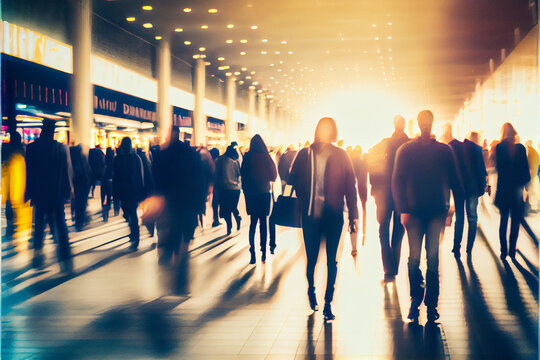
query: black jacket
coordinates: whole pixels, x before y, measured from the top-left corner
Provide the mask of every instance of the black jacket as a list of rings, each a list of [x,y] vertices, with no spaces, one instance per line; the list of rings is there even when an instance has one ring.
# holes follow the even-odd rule
[[[465,138],[464,142],[460,142],[457,140],[452,140],[449,144],[452,148],[454,152],[458,166],[458,170],[463,188],[463,196],[467,197],[480,196],[484,194],[486,186],[486,181],[487,173],[482,152],[482,148],[471,141]]]
[[[530,180],[530,174],[525,147],[521,144],[511,144],[506,140],[499,143],[495,148],[495,164],[498,175],[497,180],[497,186],[495,198],[495,205],[499,207],[509,207],[523,201],[523,188]],[[515,146],[513,155],[510,151],[511,146]]]
[[[83,153],[81,145],[78,145],[70,147],[70,155],[73,173],[72,181],[73,185],[76,189],[85,189],[90,187],[91,183],[92,176],[92,172],[89,163],[85,154]]]
[[[425,217],[429,217],[446,214],[449,208],[450,191],[462,192],[453,151],[449,146],[432,139],[426,139],[417,138],[401,146],[397,152],[394,167],[392,179],[392,192],[396,210],[400,213],[407,213]]]
[[[105,156],[103,152],[100,148],[94,148],[89,150],[88,159],[89,165],[91,169],[92,175],[91,179],[93,183],[94,182],[102,179],[104,175],[106,165],[105,160]]]
[[[284,154],[280,156],[278,163],[278,172],[281,180],[286,182],[287,184],[289,175],[293,163],[298,152],[295,150],[286,150]]]
[[[355,184],[355,177],[350,160],[345,151],[330,144],[331,149],[331,153],[328,159],[325,172],[324,189],[325,205],[334,211],[339,212],[343,212],[344,208],[344,198],[346,199],[350,220],[358,219],[357,194]],[[291,172],[289,176],[289,182],[294,188],[301,203],[302,211],[306,214],[310,211],[309,207],[311,194],[312,176],[312,169],[310,152],[319,150],[321,144],[315,143],[309,147],[300,150],[293,164]]]
[[[127,205],[134,205],[143,200],[145,196],[144,191],[144,176],[142,162],[139,156],[133,151],[124,152],[119,150],[119,154],[114,158],[113,191],[114,197],[118,199],[123,203]]]

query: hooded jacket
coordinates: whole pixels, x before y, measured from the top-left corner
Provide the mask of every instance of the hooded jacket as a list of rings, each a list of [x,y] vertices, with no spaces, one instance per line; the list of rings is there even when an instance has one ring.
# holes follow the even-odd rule
[[[254,194],[268,193],[270,190],[270,182],[275,181],[277,176],[276,167],[268,152],[267,148],[262,139],[259,135],[255,135],[251,140],[250,149],[244,157],[243,162],[241,167],[242,187],[246,196]]]

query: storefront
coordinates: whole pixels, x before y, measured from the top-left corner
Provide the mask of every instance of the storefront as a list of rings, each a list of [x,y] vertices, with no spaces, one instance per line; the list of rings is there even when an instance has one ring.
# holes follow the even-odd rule
[[[172,110],[173,122],[173,126],[179,127],[180,131],[180,139],[183,141],[191,141],[193,130],[193,112],[173,105]]]
[[[223,148],[227,145],[226,137],[225,132],[225,121],[211,116],[207,116],[207,146],[210,148],[214,147]]]

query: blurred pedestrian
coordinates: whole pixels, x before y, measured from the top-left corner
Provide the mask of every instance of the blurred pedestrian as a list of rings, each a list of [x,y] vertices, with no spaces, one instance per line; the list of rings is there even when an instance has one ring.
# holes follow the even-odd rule
[[[431,111],[425,110],[418,113],[418,123],[421,133],[419,137],[401,146],[397,151],[392,179],[392,192],[396,209],[401,216],[401,221],[407,232],[409,244],[409,258],[408,263],[411,304],[408,318],[417,322],[419,315],[419,306],[424,302],[427,307],[428,322],[433,322],[439,318],[437,309],[439,293],[439,236],[443,227],[449,207],[450,191],[461,191],[457,170],[452,150],[449,146],[439,142],[432,138],[431,133],[433,122],[433,115]],[[424,236],[427,259],[426,283],[424,287],[424,280],[420,267],[421,250]]]
[[[137,155],[132,147],[132,142],[130,137],[123,137],[114,160],[113,189],[114,196],[119,199],[122,208],[123,216],[130,226],[130,250],[137,250],[140,239],[139,223],[137,213],[137,209],[140,201],[144,200],[144,172],[141,158]]]
[[[290,171],[293,163],[295,159],[298,152],[291,144],[286,150],[280,157],[278,161],[278,173],[281,180],[282,186],[282,190],[287,183]]]
[[[230,235],[232,231],[232,214],[235,218],[238,231],[241,225],[241,218],[237,207],[240,195],[241,188],[239,155],[233,144],[231,144],[223,155],[219,157],[216,163],[216,184],[219,194],[220,216],[222,218],[226,221],[227,231],[227,235]]]
[[[219,150],[220,149],[214,148],[210,150],[211,157],[214,163],[214,174],[212,184],[212,202],[211,202],[213,213],[213,218],[212,227],[216,227],[221,225],[219,218],[219,195],[218,188],[216,185],[216,162],[220,155]]]
[[[402,241],[405,231],[400,219],[400,215],[394,203],[391,186],[392,177],[396,153],[399,147],[410,140],[404,131],[405,127],[405,119],[400,115],[396,115],[393,120],[394,126],[394,131],[391,137],[384,139],[368,151],[367,158],[367,162],[371,187],[371,194],[374,198],[377,210],[376,211],[377,220],[379,224],[379,235],[384,273],[384,281],[389,282],[394,281],[397,274],[398,274],[401,254]],[[390,224],[392,220],[392,231],[390,235]]]
[[[275,181],[277,176],[276,167],[262,138],[257,134],[251,139],[249,151],[245,155],[241,166],[242,188],[244,192],[247,213],[251,218],[249,233],[250,252],[251,256],[250,265],[256,262],[254,241],[257,224],[259,222],[260,244],[262,255],[261,259],[264,264],[266,260],[267,232],[267,222],[271,204],[271,183]],[[270,243],[270,252],[274,254],[275,244]]]
[[[143,170],[144,180],[143,193],[141,201],[149,197],[153,194],[155,186],[154,183],[154,178],[152,170],[152,165],[146,154],[142,148],[137,148],[136,152],[141,160]],[[155,222],[145,222],[144,224],[148,231],[151,237],[153,237],[155,233]]]
[[[516,255],[516,246],[519,232],[519,228],[524,216],[524,187],[530,180],[530,171],[525,147],[522,144],[516,143],[516,132],[511,123],[505,123],[502,127],[502,134],[501,141],[496,145],[494,153],[495,165],[497,173],[497,185],[495,197],[495,205],[499,208],[500,214],[500,219],[499,234],[501,249],[500,259],[504,261],[508,254],[513,260]],[[509,247],[507,238],[508,222],[509,217],[511,217],[511,222],[509,240]]]
[[[362,149],[359,145],[350,150],[349,154],[355,175],[356,179],[357,190],[362,208],[362,230],[363,242],[364,242],[366,233],[367,219],[366,209],[367,203],[367,182],[368,172],[366,156],[362,153]],[[357,236],[358,232],[353,232],[351,238],[352,247],[351,256],[357,256]]]
[[[207,149],[203,147],[198,147],[197,152],[200,158],[202,171],[201,173],[202,189],[201,198],[199,203],[198,212],[198,223],[201,229],[204,230],[204,217],[206,214],[206,210],[208,198],[211,190],[212,190],[215,173],[215,166],[214,162],[210,153]]]
[[[113,187],[114,167],[114,163],[115,151],[110,147],[106,148],[105,161],[105,169],[103,177],[101,181],[101,195],[102,211],[103,221],[106,222],[108,221],[111,205],[113,198]]]
[[[319,120],[315,132],[315,141],[311,146],[300,150],[293,164],[289,178],[289,182],[295,189],[301,205],[302,213],[302,227],[307,259],[308,300],[313,311],[318,310],[314,281],[314,273],[318,258],[321,241],[324,235],[326,242],[327,266],[327,282],[323,315],[326,320],[331,321],[335,318],[331,309],[337,272],[337,251],[343,228],[344,199],[346,199],[349,212],[349,229],[354,232],[358,227],[358,212],[355,183],[355,177],[351,163],[345,151],[333,145],[337,140],[337,126],[334,119],[326,117]]]
[[[91,171],[91,196],[93,199],[95,188],[99,182],[100,183],[104,175],[105,167],[106,166],[105,161],[105,155],[99,144],[94,148],[89,150],[88,159],[89,164]]]
[[[70,147],[70,154],[73,172],[73,180],[72,180],[74,191],[74,197],[72,201],[72,214],[75,213],[75,225],[76,231],[81,231],[87,223],[87,212],[88,198],[90,190],[92,173],[88,161],[87,157],[83,151],[81,144]]]
[[[527,156],[528,160],[531,179],[527,186],[527,207],[528,211],[537,212],[540,206],[540,182],[537,175],[539,170],[540,164],[540,155],[533,146],[532,140],[528,140],[525,145],[526,146]]]
[[[34,254],[32,265],[38,268],[44,265],[43,246],[46,221],[56,241],[58,258],[62,271],[70,272],[73,268],[67,228],[65,220],[64,203],[73,195],[71,179],[72,171],[69,150],[66,146],[54,140],[55,122],[46,118],[43,122],[41,134],[38,139],[28,145],[26,155],[26,191],[25,198],[30,200],[35,209],[34,222],[34,233],[33,238]]]

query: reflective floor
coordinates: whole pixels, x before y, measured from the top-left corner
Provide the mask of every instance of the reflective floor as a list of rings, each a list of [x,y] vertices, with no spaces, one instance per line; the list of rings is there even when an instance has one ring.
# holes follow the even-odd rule
[[[51,239],[46,251],[50,264],[43,272],[28,268],[30,255],[24,242],[15,249],[3,243],[2,359],[347,359],[538,359],[538,249],[524,231],[520,236],[517,262],[502,263],[498,257],[496,212],[492,209],[480,211],[481,229],[472,257],[456,261],[450,253],[453,227],[447,228],[441,247],[441,274],[440,319],[438,325],[426,325],[425,308],[421,313],[420,324],[411,324],[406,320],[409,304],[406,270],[407,242],[405,237],[400,272],[395,284],[382,285],[382,269],[374,209],[374,204],[370,201],[366,241],[355,260],[350,255],[351,246],[348,235],[342,237],[337,288],[333,308],[337,317],[335,323],[323,323],[321,311],[313,313],[309,310],[304,276],[305,258],[299,230],[278,228],[278,247],[275,255],[262,265],[259,252],[257,265],[249,265],[246,218],[240,232],[226,238],[224,228],[207,228],[191,243],[189,259],[180,271],[158,266],[154,242],[144,229],[140,250],[135,253],[128,252],[127,226],[121,217],[114,217],[105,225],[95,215],[89,230],[71,234],[76,272],[72,275],[61,275],[54,259],[54,246]],[[317,272],[317,296],[322,303],[325,280],[325,253],[323,248]]]

